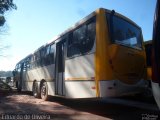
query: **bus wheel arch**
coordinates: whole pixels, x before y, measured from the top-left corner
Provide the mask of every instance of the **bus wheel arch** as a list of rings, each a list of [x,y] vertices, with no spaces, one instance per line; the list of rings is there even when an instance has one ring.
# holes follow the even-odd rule
[[[34,80],[32,87],[33,96],[36,98],[40,98],[40,90],[39,89],[37,80]]]
[[[49,99],[48,92],[48,87],[47,82],[43,79],[40,83],[40,93],[41,99],[44,99],[42,100],[47,101]]]

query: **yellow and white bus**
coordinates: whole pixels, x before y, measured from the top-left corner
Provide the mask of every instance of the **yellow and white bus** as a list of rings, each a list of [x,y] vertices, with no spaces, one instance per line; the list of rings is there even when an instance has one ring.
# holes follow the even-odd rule
[[[14,71],[15,81],[17,81],[17,88],[20,90],[29,91],[33,91],[33,95],[36,97],[40,97],[47,101],[48,95],[57,96],[62,96],[68,98],[84,98],[107,97],[112,97],[125,95],[138,93],[142,91],[147,88],[148,84],[146,76],[146,57],[143,42],[142,32],[140,27],[132,21],[124,16],[116,12],[100,8],[89,15],[77,23],[72,27],[61,34],[51,42],[44,45],[18,63],[17,64]]]

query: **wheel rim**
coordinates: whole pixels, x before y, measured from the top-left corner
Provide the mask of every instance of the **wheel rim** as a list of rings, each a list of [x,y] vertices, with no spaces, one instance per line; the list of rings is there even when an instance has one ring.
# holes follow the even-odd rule
[[[33,92],[34,96],[38,95],[37,94],[36,89],[37,91],[36,87],[34,87]]]
[[[41,96],[43,99],[46,95],[46,87],[43,83],[41,90]]]
[[[33,91],[34,96],[37,96],[37,87],[35,82],[34,86]]]

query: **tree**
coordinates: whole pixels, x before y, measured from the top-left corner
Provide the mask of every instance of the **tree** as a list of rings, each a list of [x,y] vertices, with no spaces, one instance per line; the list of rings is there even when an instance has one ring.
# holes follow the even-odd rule
[[[3,26],[6,20],[5,21],[4,13],[9,10],[13,9],[17,9],[16,5],[13,3],[13,0],[0,0],[0,26]]]
[[[13,0],[0,0],[0,35],[5,35],[3,34],[7,32],[6,29],[7,29],[6,25],[4,25],[6,21],[4,16],[5,12],[13,9],[17,9],[16,5],[13,3]],[[7,49],[9,47],[7,46],[3,46],[2,44],[2,40],[1,38],[0,45],[0,57],[3,56],[3,50]]]
[[[5,22],[5,20],[4,16],[0,16],[0,26],[3,26]]]

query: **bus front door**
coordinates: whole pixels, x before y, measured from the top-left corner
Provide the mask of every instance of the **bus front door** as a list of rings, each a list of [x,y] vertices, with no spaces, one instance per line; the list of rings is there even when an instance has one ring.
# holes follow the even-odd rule
[[[22,85],[23,75],[24,63],[22,63],[20,69],[19,77],[18,82],[18,86],[17,90],[20,92],[22,89]]]
[[[64,40],[59,42],[56,44],[56,63],[55,68],[56,66],[56,72],[55,70],[56,74],[55,87],[55,94],[58,95],[64,96],[65,94],[64,78],[64,47],[65,43]]]

